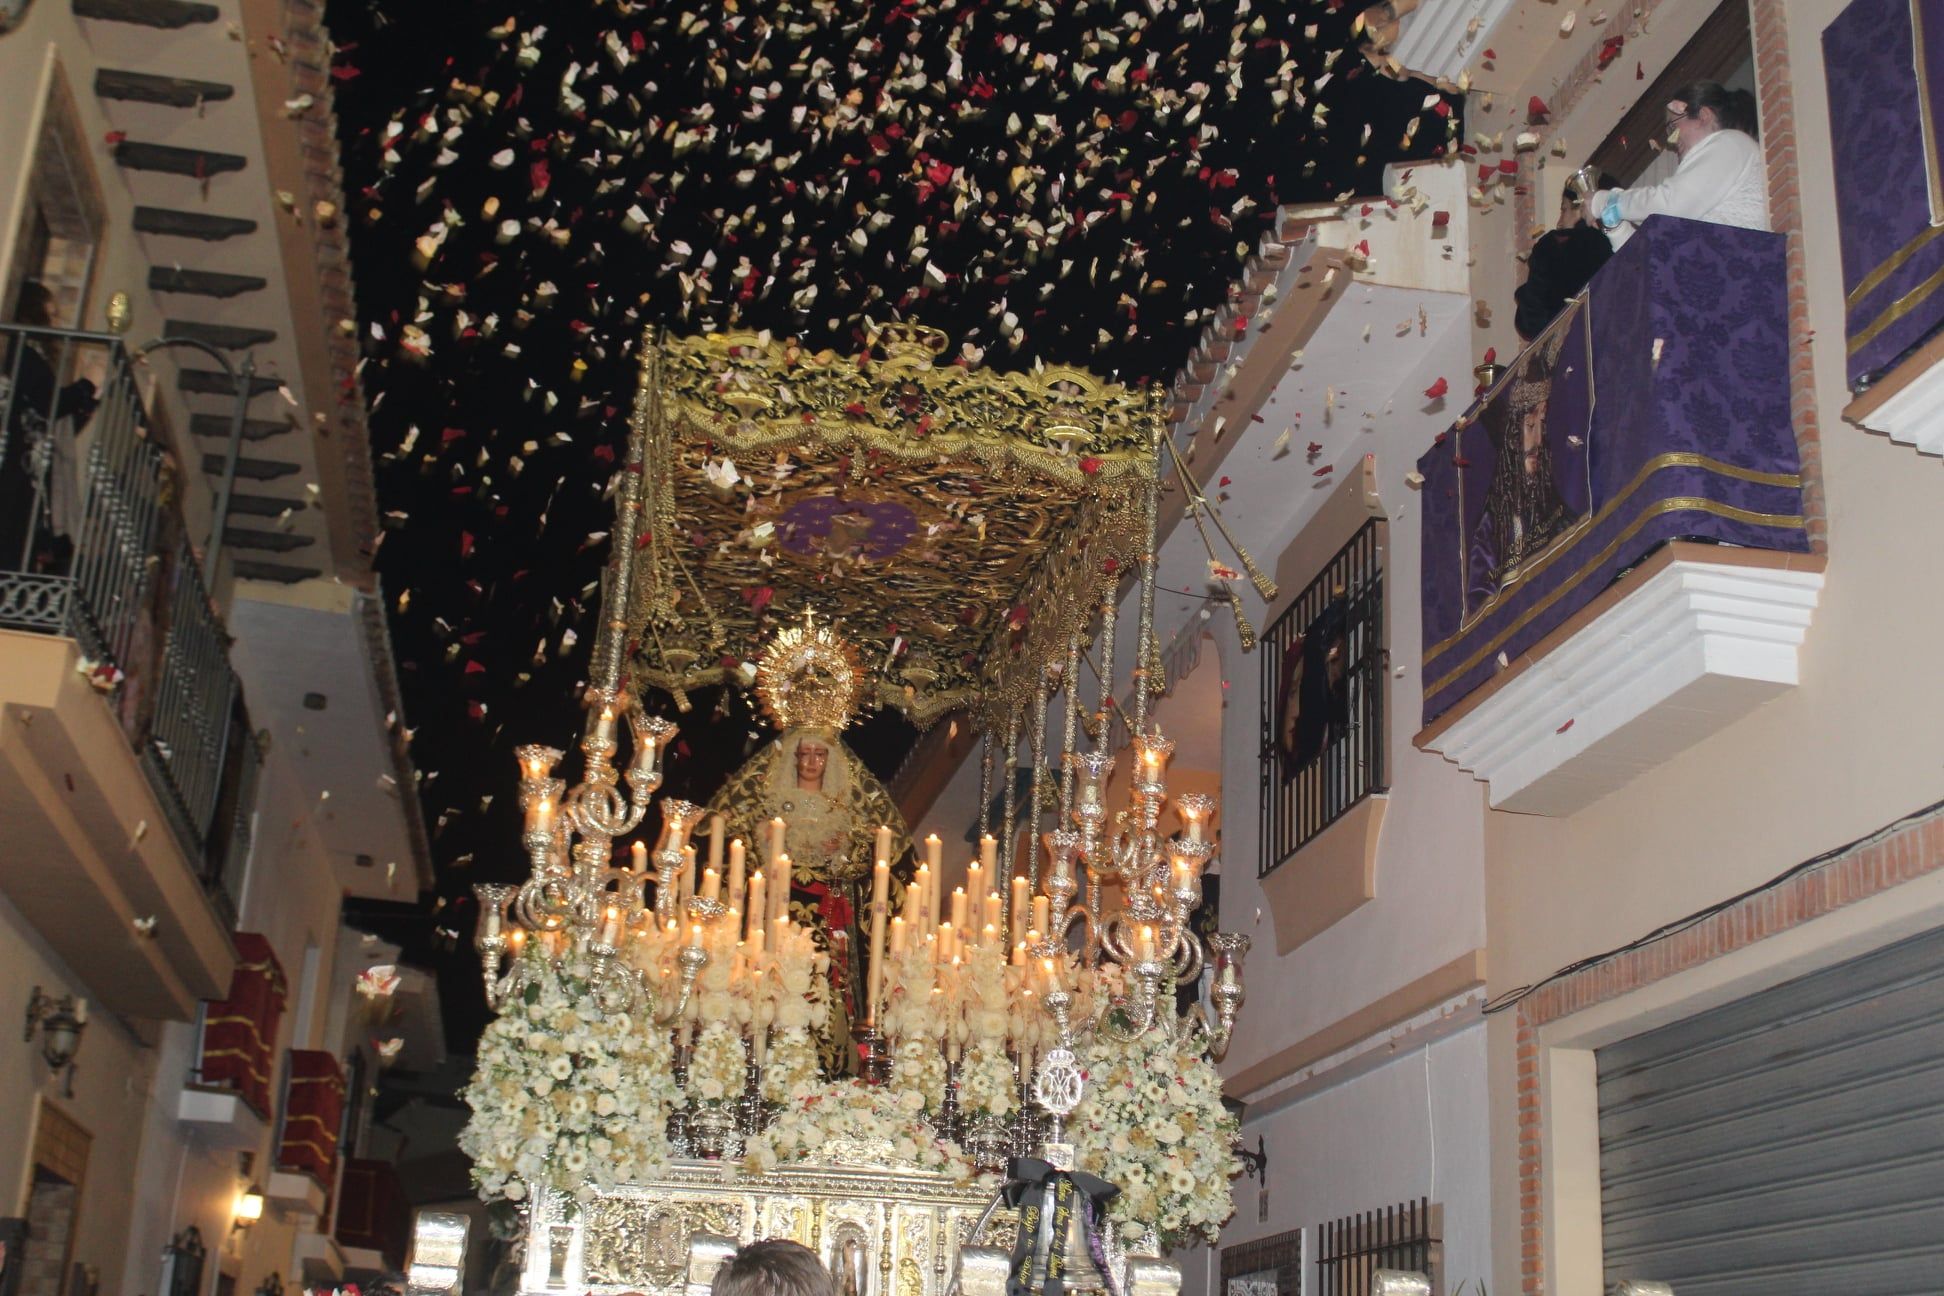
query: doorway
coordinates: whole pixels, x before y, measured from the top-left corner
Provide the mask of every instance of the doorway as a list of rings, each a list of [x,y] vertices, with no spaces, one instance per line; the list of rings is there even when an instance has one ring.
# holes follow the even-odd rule
[[[68,1296],[67,1276],[72,1262],[82,1206],[91,1135],[56,1106],[42,1098],[36,1117],[31,1170],[25,1209],[26,1233],[20,1264],[17,1296]]]

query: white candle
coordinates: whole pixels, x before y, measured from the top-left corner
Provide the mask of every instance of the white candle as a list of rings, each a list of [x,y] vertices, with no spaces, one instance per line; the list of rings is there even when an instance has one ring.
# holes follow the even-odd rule
[[[985,899],[983,913],[983,924],[996,934],[1001,924],[1001,899],[997,892],[987,892]]]
[[[891,854],[893,838],[892,830],[886,825],[880,824],[876,830],[875,851],[875,858],[888,861]]]
[[[985,883],[986,871],[976,862],[968,866],[965,888],[966,893],[975,903],[984,895],[986,888]]]
[[[647,863],[647,847],[644,842],[636,841],[631,845],[631,867],[637,872],[645,872]]]
[[[1050,898],[1043,894],[1035,897],[1032,902],[1032,927],[1043,933],[1050,933]]]
[[[1141,960],[1151,962],[1154,958],[1154,932],[1152,926],[1142,925],[1139,930],[1138,951]]]
[[[1023,939],[1014,943],[1011,958],[1011,966],[1022,969],[1026,964],[1026,944]]]
[[[696,852],[694,846],[683,846],[681,872],[678,888],[678,897],[680,901],[685,902],[694,895]]]
[[[767,916],[765,887],[767,882],[760,868],[752,874],[749,884],[747,911],[748,932],[746,939],[760,940]]]
[[[701,949],[703,942],[703,930],[700,924],[690,924],[689,943],[690,948]]]
[[[914,899],[918,907],[915,919],[922,931],[932,925],[935,916],[930,911],[930,884],[931,874],[929,865],[921,863],[915,871],[913,884],[907,901]]]
[[[878,1021],[882,990],[884,946],[886,934],[886,900],[888,884],[888,862],[880,858],[874,866],[868,973],[868,1022],[874,1026]]]
[[[906,949],[907,929],[905,918],[897,917],[891,920],[889,942],[891,955],[895,957],[904,955]]]
[[[739,838],[730,842],[728,852],[728,903],[731,908],[742,909],[745,897],[745,883],[746,853],[742,842]]]
[[[554,820],[554,804],[550,798],[540,797],[535,800],[530,810],[528,818],[528,831],[538,833],[552,832]]]
[[[709,828],[708,853],[707,862],[709,866],[721,871],[723,864],[725,825],[725,817],[718,813],[711,816]]]
[[[702,899],[719,902],[721,894],[721,874],[713,867],[705,867],[703,871],[702,890]]]
[[[981,836],[979,846],[979,860],[981,867],[990,872],[995,867],[997,845],[996,838],[988,833]]]
[[[619,912],[614,906],[608,906],[605,912],[605,919],[600,938],[600,944],[611,948],[617,946],[619,930]]]
[[[926,862],[930,867],[934,875],[938,874],[940,867],[942,844],[941,840],[935,832],[926,837],[925,842]]]
[[[785,821],[778,816],[769,821],[770,840],[769,845],[769,857],[772,865],[784,853],[786,826]]]
[[[771,890],[771,906],[773,915],[782,920],[787,920],[789,901],[793,885],[792,869],[793,865],[791,858],[787,853],[778,853],[775,861],[776,883]]]
[[[1011,881],[1010,908],[1011,934],[1014,942],[1019,941],[1029,920],[1028,908],[1029,904],[1028,881],[1024,876],[1015,876]]]
[[[953,928],[960,930],[964,928],[967,917],[967,899],[965,890],[961,888],[955,888],[951,898],[950,919]]]

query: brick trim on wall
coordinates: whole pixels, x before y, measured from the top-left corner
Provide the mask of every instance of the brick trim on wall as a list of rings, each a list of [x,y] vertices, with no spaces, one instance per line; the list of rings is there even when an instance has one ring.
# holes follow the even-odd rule
[[[1792,418],[1801,461],[1803,508],[1813,552],[1827,552],[1827,514],[1823,484],[1819,410],[1817,406],[1806,274],[1806,261],[1787,21],[1784,0],[1749,0],[1758,96],[1768,180],[1771,225],[1785,236],[1789,341],[1791,354],[1790,389]]]
[[[1538,1030],[1541,1026],[1699,966],[1917,878],[1944,869],[1944,812],[1939,812],[1862,845],[1679,932],[1542,986],[1517,1004],[1515,1042],[1522,1291],[1533,1296],[1544,1290],[1543,1213],[1540,1196],[1543,1179]]]

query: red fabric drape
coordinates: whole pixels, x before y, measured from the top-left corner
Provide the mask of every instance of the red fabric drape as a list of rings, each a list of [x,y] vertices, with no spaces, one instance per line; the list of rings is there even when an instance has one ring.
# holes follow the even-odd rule
[[[272,1110],[272,1053],[288,991],[283,971],[268,940],[258,933],[234,932],[232,941],[239,959],[226,999],[206,1004],[200,1070],[203,1083],[231,1088],[260,1114],[268,1118]]]
[[[403,1265],[411,1230],[411,1211],[393,1164],[387,1161],[353,1158],[345,1162],[340,1203],[335,1230],[337,1241],[346,1248],[366,1248],[379,1251],[389,1266],[395,1269]]]
[[[277,1168],[305,1173],[328,1189],[332,1184],[338,1153],[338,1142],[345,1099],[345,1081],[336,1057],[325,1051],[291,1049],[282,1134],[277,1157]]]

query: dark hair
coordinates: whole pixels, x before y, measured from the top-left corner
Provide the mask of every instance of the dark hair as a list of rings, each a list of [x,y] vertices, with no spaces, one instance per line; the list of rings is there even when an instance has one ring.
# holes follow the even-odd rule
[[[1679,88],[1670,97],[1670,101],[1678,100],[1686,104],[1688,115],[1696,115],[1703,109],[1712,110],[1721,128],[1739,130],[1753,137],[1758,136],[1758,117],[1756,100],[1748,90],[1730,89],[1715,81],[1700,80]]]
[[[55,296],[51,289],[37,279],[22,280],[16,302],[14,313],[16,322],[31,325],[47,326],[53,323]]]
[[[1597,178],[1598,189],[1604,191],[1620,190],[1624,187],[1620,181],[1610,173],[1602,171]],[[1570,179],[1562,190],[1562,198],[1577,203],[1592,195],[1581,195]]]
[[[741,1248],[717,1269],[711,1288],[712,1296],[834,1296],[834,1285],[829,1273],[814,1252],[796,1242],[782,1239],[768,1239],[754,1242]]]

